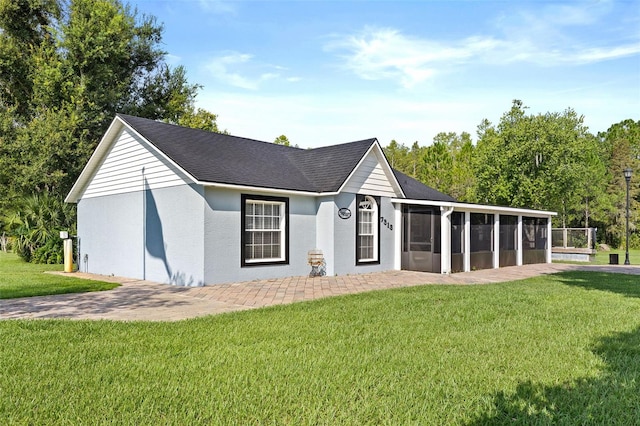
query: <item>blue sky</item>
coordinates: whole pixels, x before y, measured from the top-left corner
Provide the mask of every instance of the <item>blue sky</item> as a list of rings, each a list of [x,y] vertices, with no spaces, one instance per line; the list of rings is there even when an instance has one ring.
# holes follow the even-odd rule
[[[438,132],[469,132],[475,141],[477,125],[485,118],[496,124],[515,98],[523,101],[531,113],[561,112],[570,107],[585,118],[585,123],[594,134],[626,118],[640,119],[640,1],[355,1],[323,1],[131,0],[140,13],[152,14],[165,26],[163,45],[171,65],[184,65],[190,81],[202,85],[196,104],[217,114],[220,127],[235,135],[270,141],[283,134],[302,148],[321,146],[375,137],[385,146],[393,139],[410,146],[415,141],[427,146]]]

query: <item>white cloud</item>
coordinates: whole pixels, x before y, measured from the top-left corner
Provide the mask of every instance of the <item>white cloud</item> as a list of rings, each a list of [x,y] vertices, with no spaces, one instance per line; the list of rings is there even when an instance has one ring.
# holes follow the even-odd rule
[[[573,59],[583,63],[590,63],[626,57],[640,54],[640,43],[632,44],[610,48],[592,48],[576,54]]]
[[[409,145],[418,140],[421,145],[428,145],[439,131],[469,132],[474,136],[476,126],[486,113],[487,102],[471,104],[465,100],[436,101],[399,99],[394,97],[368,93],[343,93],[340,102],[336,102],[334,94],[319,94],[263,95],[256,92],[236,93],[202,93],[198,98],[198,106],[218,114],[218,125],[235,135],[269,141],[284,133],[292,143],[304,148],[323,146],[375,137],[379,139],[382,145],[386,145],[393,139]],[[504,103],[502,110],[507,110],[511,102],[508,98]]]
[[[259,81],[249,79],[237,73],[229,70],[231,68],[238,65],[247,63],[251,60],[252,56],[247,54],[243,54],[236,52],[231,52],[229,54],[215,58],[209,62],[209,63],[206,67],[211,73],[217,79],[233,86],[251,90],[257,89]]]
[[[171,54],[166,54],[165,56],[165,60],[167,64],[171,66],[175,66],[179,64],[182,60],[183,59],[179,56]]]
[[[199,0],[199,3],[202,9],[207,12],[211,12],[220,14],[236,13],[236,5],[230,1],[226,0]]]
[[[363,79],[373,80],[388,79],[398,79],[405,88],[410,88],[431,78],[436,74],[443,63],[457,62],[473,56],[476,49],[484,49],[488,45],[495,44],[494,39],[475,37],[465,44],[449,45],[429,40],[406,36],[396,29],[367,27],[362,32],[339,39],[335,38],[324,47],[329,51],[346,51],[344,57],[346,61],[345,66]]]
[[[253,55],[237,52],[227,52],[225,55],[215,57],[209,61],[205,67],[214,78],[232,86],[249,90],[258,90],[263,83],[272,80],[281,80],[291,82],[297,81],[295,77],[282,77],[282,71],[286,71],[285,67],[274,65],[264,64],[254,61]]]
[[[534,12],[522,11],[502,16],[493,23],[498,31],[494,36],[478,34],[455,40],[440,40],[404,34],[397,29],[368,27],[357,33],[345,35],[333,35],[324,50],[337,53],[344,61],[343,66],[361,78],[368,80],[397,80],[404,88],[412,88],[461,66],[471,66],[476,64],[503,65],[521,62],[547,67],[570,65],[580,65],[611,60],[640,54],[640,36],[637,31],[620,35],[611,39],[597,36],[598,31],[603,31],[600,18],[611,10],[609,2],[597,2],[592,5],[549,5]]]
[[[292,143],[304,148],[324,146],[375,137],[386,147],[392,139],[409,146],[416,140],[423,146],[431,144],[435,135],[440,132],[469,132],[475,141],[478,124],[485,118],[497,125],[503,113],[509,110],[513,98],[520,98],[529,108],[528,113],[560,112],[571,106],[577,113],[585,115],[585,123],[592,132],[604,131],[611,125],[630,117],[629,114],[637,109],[637,102],[603,86],[602,90],[572,93],[570,99],[553,92],[534,89],[522,91],[515,95],[511,90],[479,89],[432,100],[419,97],[399,97],[392,94],[341,92],[340,102],[336,102],[335,93],[316,94],[262,95],[256,92],[231,92],[201,93],[196,105],[218,114],[218,125],[234,135],[269,141],[284,133]],[[610,105],[604,113],[601,105]]]

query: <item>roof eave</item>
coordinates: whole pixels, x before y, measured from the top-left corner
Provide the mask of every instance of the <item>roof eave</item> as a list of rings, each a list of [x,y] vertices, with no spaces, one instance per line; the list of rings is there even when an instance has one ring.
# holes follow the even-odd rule
[[[390,201],[396,204],[407,204],[422,205],[446,207],[452,207],[458,211],[464,211],[487,212],[523,215],[540,216],[557,216],[559,213],[550,211],[510,207],[473,204],[469,203],[453,202],[409,199],[405,198],[395,198]]]
[[[319,196],[331,196],[339,194],[339,191],[317,192],[299,190],[289,189],[284,189],[246,185],[224,183],[204,181],[197,181],[198,184],[208,187],[214,187],[239,190],[270,193],[287,194],[318,197]]]
[[[85,166],[68,194],[65,198],[65,203],[78,203],[88,184],[101,164],[104,158],[110,150],[114,138],[126,124],[123,120],[116,116],[111,123]]]

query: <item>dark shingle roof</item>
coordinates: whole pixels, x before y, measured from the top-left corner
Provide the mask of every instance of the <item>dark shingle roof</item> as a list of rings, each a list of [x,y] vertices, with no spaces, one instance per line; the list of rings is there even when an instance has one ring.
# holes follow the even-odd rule
[[[335,192],[340,188],[376,140],[376,138],[307,150],[239,137],[184,127],[118,113],[119,117],[173,161],[200,182],[206,182],[310,192]],[[393,170],[407,198],[441,201],[455,201],[454,199],[431,188],[399,172]]]
[[[173,161],[199,181],[304,191],[316,191],[315,187],[302,172],[292,165],[287,154],[291,151],[302,151],[295,148],[228,135],[193,129],[142,118],[119,114],[117,115]]]
[[[406,197],[410,199],[435,201],[450,202],[456,202],[457,200],[450,196],[425,185],[417,180],[394,169],[394,173]]]
[[[290,152],[290,158],[293,162],[317,188],[330,192],[337,191],[355,168],[359,162],[377,139],[367,139],[365,140],[342,144],[317,148],[308,150],[299,150]]]

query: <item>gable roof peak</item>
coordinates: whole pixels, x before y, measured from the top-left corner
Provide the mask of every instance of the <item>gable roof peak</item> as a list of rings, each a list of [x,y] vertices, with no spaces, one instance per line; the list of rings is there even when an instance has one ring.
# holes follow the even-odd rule
[[[378,140],[373,138],[307,149],[293,147],[242,137],[190,128],[164,122],[118,113],[114,119],[67,198],[73,202],[78,200],[94,174],[100,167],[111,146],[117,141],[122,131],[129,131],[158,155],[163,156],[197,183],[300,192],[318,194],[339,192],[343,186],[371,151],[375,152],[387,176],[404,196],[404,185],[398,182],[398,175],[392,172]]]
[[[185,127],[119,113],[118,118],[190,175],[197,181],[203,183],[223,184],[318,193],[337,191],[364,155],[376,141],[376,138],[310,149],[303,149],[246,138]]]

